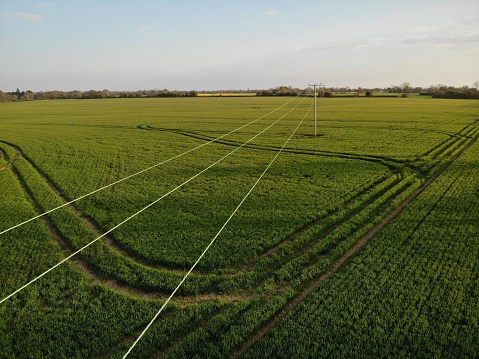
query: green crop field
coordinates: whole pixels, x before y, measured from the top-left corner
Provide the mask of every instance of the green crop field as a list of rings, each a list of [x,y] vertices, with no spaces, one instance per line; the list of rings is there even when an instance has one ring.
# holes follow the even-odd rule
[[[464,358],[479,357],[479,142],[479,102],[470,100],[439,100],[426,97],[396,98],[326,98],[318,110],[318,134],[315,138],[311,97],[205,97],[184,98],[71,100],[0,103],[0,358],[122,358],[133,345],[132,358],[323,357],[436,357]],[[209,244],[213,243],[138,343],[134,343]],[[245,198],[270,163],[268,171]],[[67,260],[39,278],[44,273],[69,256]]]

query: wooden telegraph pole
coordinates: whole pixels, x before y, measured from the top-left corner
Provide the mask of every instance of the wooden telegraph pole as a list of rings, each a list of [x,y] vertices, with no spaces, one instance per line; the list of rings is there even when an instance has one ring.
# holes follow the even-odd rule
[[[316,84],[316,83],[314,84],[308,84],[308,86],[313,86],[314,90],[314,137],[318,136],[317,135],[317,107],[316,100],[317,96],[316,89],[317,86],[321,86],[321,82],[320,84]]]

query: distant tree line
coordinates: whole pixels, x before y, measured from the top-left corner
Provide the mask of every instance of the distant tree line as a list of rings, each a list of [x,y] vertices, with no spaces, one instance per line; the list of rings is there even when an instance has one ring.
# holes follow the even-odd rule
[[[386,88],[364,88],[360,87],[356,88],[344,87],[320,87],[317,91],[325,97],[341,96],[342,97],[392,97],[395,93],[399,97],[407,97],[410,93],[415,93],[436,98],[463,99],[479,99],[479,80],[471,87],[467,86],[455,87],[444,85],[433,85],[428,88],[417,87],[413,87],[407,82],[400,85],[392,85]],[[114,98],[145,98],[168,97],[194,97],[198,95],[198,91],[180,91],[164,89],[160,90],[156,89],[150,90],[128,91],[110,91],[106,89],[101,91],[91,90],[82,92],[77,90],[71,91],[57,91],[59,90],[34,92],[29,90],[25,91],[21,91],[17,88],[15,92],[6,92],[0,91],[0,102],[39,100],[72,99],[91,99]],[[278,86],[274,88],[259,90],[230,90],[224,91],[230,93],[256,93],[257,96],[295,96],[302,93],[312,95],[314,90],[310,87],[304,89],[294,88],[291,86]],[[220,93],[223,91],[215,91]]]
[[[424,96],[431,96],[434,98],[463,99],[479,99],[479,81],[476,81],[473,85],[473,87],[465,86],[460,87],[456,87],[438,84],[439,85],[432,85],[428,88],[415,87],[411,87],[410,83],[406,82],[399,86],[392,86],[385,90],[389,93],[395,93],[400,94],[405,97],[411,93],[418,93]]]
[[[71,91],[57,91],[59,90],[34,92],[30,91],[21,91],[18,89],[14,92],[4,92],[0,91],[0,102],[20,101],[31,100],[46,100],[69,99],[92,99],[115,98],[134,98],[157,97],[193,97],[197,95],[197,91],[171,91],[166,89],[160,90],[155,89],[153,90],[127,91],[110,91],[106,89],[101,91],[91,90],[82,92],[77,90]]]
[[[432,86],[428,88],[427,94],[435,98],[461,99],[479,99],[479,93],[478,89],[479,85],[479,81],[474,84],[475,87],[470,87],[466,86],[460,87],[453,87],[444,85],[440,85]]]
[[[278,87],[268,89],[266,90],[262,90],[256,91],[256,95],[259,96],[295,96],[306,91],[304,89],[294,88],[290,86],[276,86]],[[312,94],[312,89],[311,92]]]
[[[398,97],[407,97],[412,93],[430,96],[440,98],[478,98],[478,93],[477,89],[479,82],[474,84],[475,87],[471,87],[465,86],[457,88],[443,85],[430,86],[429,88],[413,87],[409,82],[405,82],[400,85],[394,85],[384,88],[365,88],[359,87],[355,88],[345,87],[321,87],[317,89],[318,93],[325,97],[390,97],[395,95]],[[278,87],[256,91],[257,96],[295,96],[301,93],[306,94],[313,94],[313,88],[308,88],[304,89],[294,88],[290,86],[276,86]]]

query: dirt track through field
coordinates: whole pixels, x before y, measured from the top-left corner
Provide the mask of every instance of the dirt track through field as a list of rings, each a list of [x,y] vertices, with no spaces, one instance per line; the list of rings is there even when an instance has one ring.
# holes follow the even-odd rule
[[[472,140],[442,166],[425,182],[414,192],[372,229],[357,242],[342,256],[331,266],[329,270],[318,278],[309,283],[305,289],[296,297],[290,302],[258,332],[251,336],[242,344],[240,348],[231,355],[230,358],[239,358],[258,340],[266,334],[287,314],[291,311],[304,299],[323,282],[338,270],[342,265],[363,248],[365,244],[381,230],[406,207],[415,199],[435,180],[458,158],[478,140],[479,135],[476,135]]]
[[[87,262],[82,259],[81,255],[69,260],[69,263],[73,266],[89,279],[92,285],[100,284],[112,290],[141,298],[156,300],[166,300],[167,296],[161,293],[148,291],[125,284],[114,278],[104,278],[96,273]],[[249,294],[241,293],[228,295],[213,293],[204,293],[204,294],[185,296],[178,296],[176,300],[180,306],[184,306],[188,304],[221,299],[226,302],[232,302],[252,296]],[[51,236],[60,247],[62,252],[66,257],[71,255],[75,250],[70,246],[66,240],[47,216],[42,216],[41,221],[49,231]],[[64,202],[69,202],[53,184],[23,153],[20,148],[9,144],[17,153],[17,158],[22,158],[26,160],[56,195]],[[39,204],[34,198],[22,176],[11,163],[9,165],[13,170],[20,184],[27,199],[32,205],[37,213],[43,212]],[[72,205],[68,205],[67,208],[74,212],[96,236],[102,235],[102,231],[91,221],[82,214],[77,208]],[[131,255],[118,246],[112,238],[104,236],[104,241],[112,247],[112,250],[116,250],[126,257],[143,264],[144,262]],[[146,263],[145,265],[158,269],[163,269],[158,264],[157,266]]]

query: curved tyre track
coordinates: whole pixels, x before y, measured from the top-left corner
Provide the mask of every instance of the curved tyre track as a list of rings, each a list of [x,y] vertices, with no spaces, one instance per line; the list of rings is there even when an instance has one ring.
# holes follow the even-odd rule
[[[478,140],[479,135],[477,135],[457,153],[443,165],[426,181],[414,192],[380,222],[349,249],[345,254],[335,261],[328,271],[308,284],[301,293],[285,306],[281,312],[272,319],[259,331],[245,341],[241,347],[230,356],[230,358],[239,358],[258,340],[271,330],[282,318],[296,307],[298,303],[304,299],[323,282],[333,274],[347,261],[359,251],[373,237],[393,219],[398,215],[415,199],[427,188],[458,158]]]
[[[70,263],[92,281],[92,284],[101,284],[113,290],[136,296],[141,298],[154,299],[167,299],[167,294],[132,286],[124,283],[114,277],[109,276],[105,277],[100,274],[95,273],[95,269],[89,262],[84,260],[81,256],[77,256],[69,260]],[[252,297],[252,293],[250,289],[240,290],[235,294],[224,294],[212,292],[206,292],[199,294],[195,294],[178,296],[177,302],[187,304],[220,299],[229,302]],[[67,257],[76,251],[47,216],[39,217],[50,233],[52,238],[57,242],[60,247],[63,254]],[[21,158],[25,160],[62,202],[67,203],[68,201],[64,198],[62,194],[52,183],[16,145],[7,144],[17,152],[17,158]],[[103,241],[112,248],[110,249],[118,252],[126,258],[131,260],[141,265],[156,269],[171,270],[173,269],[158,265],[152,265],[124,251],[112,238],[104,236]],[[32,205],[37,213],[44,212],[19,171],[12,166],[15,175],[20,184],[27,199]],[[74,213],[87,227],[90,231],[98,237],[103,233],[94,223],[87,218],[76,208],[72,205],[65,206]]]
[[[90,267],[90,265],[79,256],[77,256],[67,261],[89,279],[91,285],[95,285],[100,284],[112,290],[140,298],[155,300],[166,300],[167,296],[163,294],[144,290],[127,285],[114,278],[104,278],[100,275],[96,274]],[[220,299],[227,302],[244,298],[244,296],[212,294],[202,294],[204,295],[186,296],[178,296],[176,300],[180,305],[186,305],[192,302],[196,303]],[[74,251],[59,231],[47,216],[42,216],[41,220],[45,226],[49,231],[51,236],[55,242],[59,245],[62,252],[65,256],[70,256]],[[25,182],[21,174],[12,166],[13,171],[19,182],[27,199],[32,205],[37,212],[41,213],[41,209]]]
[[[68,260],[74,267],[91,280],[91,284],[100,284],[113,290],[135,296],[140,298],[155,299],[167,299],[165,295],[132,287],[122,283],[115,278],[105,278],[100,275],[96,274],[89,264],[79,256]],[[47,216],[42,216],[40,219],[49,231],[51,236],[60,247],[62,252],[66,256],[70,256],[75,251]],[[12,169],[27,199],[32,205],[37,213],[43,212],[39,204],[33,195],[21,174],[13,165],[13,160],[7,166]],[[36,167],[23,153],[19,147],[9,144],[7,144],[15,150],[17,154],[17,158],[22,158],[27,161],[30,165],[39,175],[48,186],[63,202],[67,202],[60,192],[43,173],[39,171]],[[73,206],[69,204],[68,208],[83,221],[90,231],[98,236],[101,232],[93,223],[86,218]],[[211,300],[216,299],[217,295],[211,294],[200,295],[194,297],[199,301]],[[114,241],[110,238],[106,238],[107,244]],[[190,301],[192,299],[185,298],[179,302]],[[112,246],[114,251],[116,246]],[[122,250],[121,254],[126,254]]]

